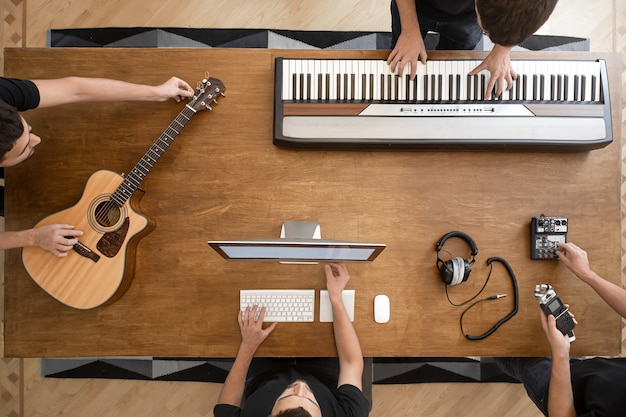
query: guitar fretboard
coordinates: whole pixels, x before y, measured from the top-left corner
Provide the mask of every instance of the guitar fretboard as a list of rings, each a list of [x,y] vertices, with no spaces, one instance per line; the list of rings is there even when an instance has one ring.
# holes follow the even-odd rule
[[[169,147],[191,118],[197,112],[188,105],[179,114],[170,124],[168,127],[159,137],[130,172],[112,195],[111,200],[121,206],[130,198],[138,188],[140,184],[163,154]]]

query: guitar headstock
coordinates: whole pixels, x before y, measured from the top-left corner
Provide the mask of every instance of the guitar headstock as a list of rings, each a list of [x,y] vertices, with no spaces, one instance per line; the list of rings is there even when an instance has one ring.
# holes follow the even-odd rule
[[[218,79],[213,77],[209,78],[207,73],[207,78],[198,83],[196,92],[187,106],[191,107],[195,112],[205,109],[212,110],[211,103],[217,104],[217,96],[224,96],[223,92],[225,88],[223,83]]]

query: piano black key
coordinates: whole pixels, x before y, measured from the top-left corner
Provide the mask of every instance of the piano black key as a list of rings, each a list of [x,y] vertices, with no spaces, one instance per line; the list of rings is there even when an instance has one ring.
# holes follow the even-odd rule
[[[299,99],[302,100],[304,96],[304,74],[299,74],[299,79],[300,83],[299,88]]]
[[[486,77],[483,73],[480,77],[480,100],[485,100],[486,86]]]
[[[472,82],[473,76],[469,75],[467,75],[466,78],[466,100],[471,100],[472,98]]]
[[[569,101],[570,100],[569,93],[569,77],[566,73],[563,77],[563,98],[565,101]]]
[[[545,92],[545,77],[542,73],[539,77],[540,82],[539,91],[539,98],[540,100],[544,100]]]
[[[447,100],[453,100],[454,84],[454,76],[451,74],[449,74],[448,79],[448,87]]]
[[[528,81],[528,77],[527,75],[523,75],[522,78],[522,100],[527,100]]]
[[[346,74],[343,74],[343,94],[342,99],[347,100],[349,99],[350,95],[349,91],[350,91],[349,81],[347,72]]]
[[[292,90],[291,100],[295,100],[296,98],[296,94],[297,84],[296,79],[297,75],[294,73],[292,76],[292,83],[291,92]]]
[[[431,74],[431,81],[430,83],[431,91],[429,95],[430,96],[429,99],[432,100],[436,100],[437,82],[436,76],[435,74]]]
[[[326,81],[325,85],[326,87],[325,96],[325,100],[329,100],[330,98],[330,74],[325,74]]]
[[[442,74],[438,74],[437,79],[437,100],[440,101],[443,99],[443,76]]]
[[[418,101],[419,97],[418,96],[418,87],[419,77],[417,74],[413,81],[413,96],[415,101]]]
[[[370,74],[369,79],[369,90],[368,97],[369,95],[369,100],[373,100],[374,98],[374,75],[372,74]]]
[[[580,78],[580,99],[581,101],[585,101],[586,87],[585,89],[587,82],[587,76],[585,75],[581,75]]]
[[[478,75],[474,75],[473,78],[473,95],[472,100],[478,100],[479,98],[479,77]]]
[[[532,80],[533,93],[532,100],[538,100],[538,76],[535,74],[533,74],[533,82]]]
[[[455,78],[456,78],[456,82],[455,89],[456,91],[455,96],[455,100],[460,100],[461,98],[461,75],[459,74],[457,74]]]
[[[307,80],[306,91],[306,100],[311,100],[311,90],[312,86],[311,79],[311,74],[307,74],[306,76]]]
[[[423,87],[424,95],[423,99],[427,101],[429,100],[429,79],[428,75],[425,75],[424,78],[424,83]]]
[[[385,78],[384,74],[380,74],[380,99],[383,100],[384,100],[385,94]]]
[[[350,100],[355,100],[356,91],[356,83],[355,74],[350,74]]]
[[[394,84],[393,87],[393,97],[391,97],[395,100],[399,100],[400,94],[400,77],[396,75],[392,75],[392,79]]]
[[[574,93],[573,100],[575,101],[579,101],[580,99],[580,77],[579,75],[575,75],[574,78]]]
[[[411,86],[410,75],[406,74],[403,76],[405,80],[405,98],[406,100],[410,100],[411,96]]]
[[[556,101],[557,100],[561,101],[563,98],[563,86],[562,81],[563,83],[563,76],[561,75],[557,75],[556,97]]]
[[[367,78],[366,74],[362,74],[361,77],[361,94],[362,100],[368,100],[369,98],[367,94]]]
[[[597,77],[594,75],[592,75],[591,78],[591,101],[596,101],[596,96],[597,92],[596,91],[596,87]]]
[[[336,77],[336,98],[337,100],[341,100],[342,98],[342,84],[343,76],[342,78],[341,74],[337,74]]]
[[[556,98],[556,78],[554,74],[553,73],[550,77],[550,100],[555,100]]]

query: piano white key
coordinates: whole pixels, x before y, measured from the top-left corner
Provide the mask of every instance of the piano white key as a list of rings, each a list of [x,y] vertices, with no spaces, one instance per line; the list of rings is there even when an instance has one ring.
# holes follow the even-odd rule
[[[319,100],[319,87],[318,83],[319,79],[318,75],[320,72],[320,60],[314,60],[310,63],[311,69],[311,100]]]
[[[450,82],[450,75],[453,75],[450,60],[442,61],[442,65],[440,66],[440,70],[442,70],[442,75],[441,98],[443,100],[450,100],[454,98],[450,96],[450,92],[454,84]]]
[[[340,60],[339,63],[338,76],[339,74],[338,81],[338,94],[337,98],[340,100],[345,100],[347,99],[346,95],[347,91],[346,77],[347,71],[347,62],[344,60]]]
[[[384,67],[388,67],[384,61],[375,61],[375,66],[372,73],[373,77],[373,83],[372,94],[373,100],[381,100],[381,81],[380,76],[385,71]]]
[[[282,60],[282,100],[290,100],[292,97],[291,84],[290,79],[291,81],[291,68],[292,60]]]
[[[354,79],[355,85],[354,84],[355,93],[355,97],[354,95],[355,100],[362,100],[362,75],[364,71],[364,61],[362,60],[355,61],[353,66],[354,72]]]
[[[330,60],[328,70],[329,75],[328,80],[328,84],[329,100],[337,100],[337,76],[336,78],[338,72],[339,60]]]

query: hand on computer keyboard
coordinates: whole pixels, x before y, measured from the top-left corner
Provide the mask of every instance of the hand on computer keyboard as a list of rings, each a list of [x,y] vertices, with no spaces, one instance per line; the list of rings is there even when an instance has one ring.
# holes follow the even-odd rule
[[[242,337],[242,344],[253,350],[253,353],[277,326],[276,321],[263,330],[263,319],[265,315],[265,307],[261,308],[257,318],[257,314],[258,306],[256,305],[251,308],[247,307],[243,313],[238,312],[238,320]]]

